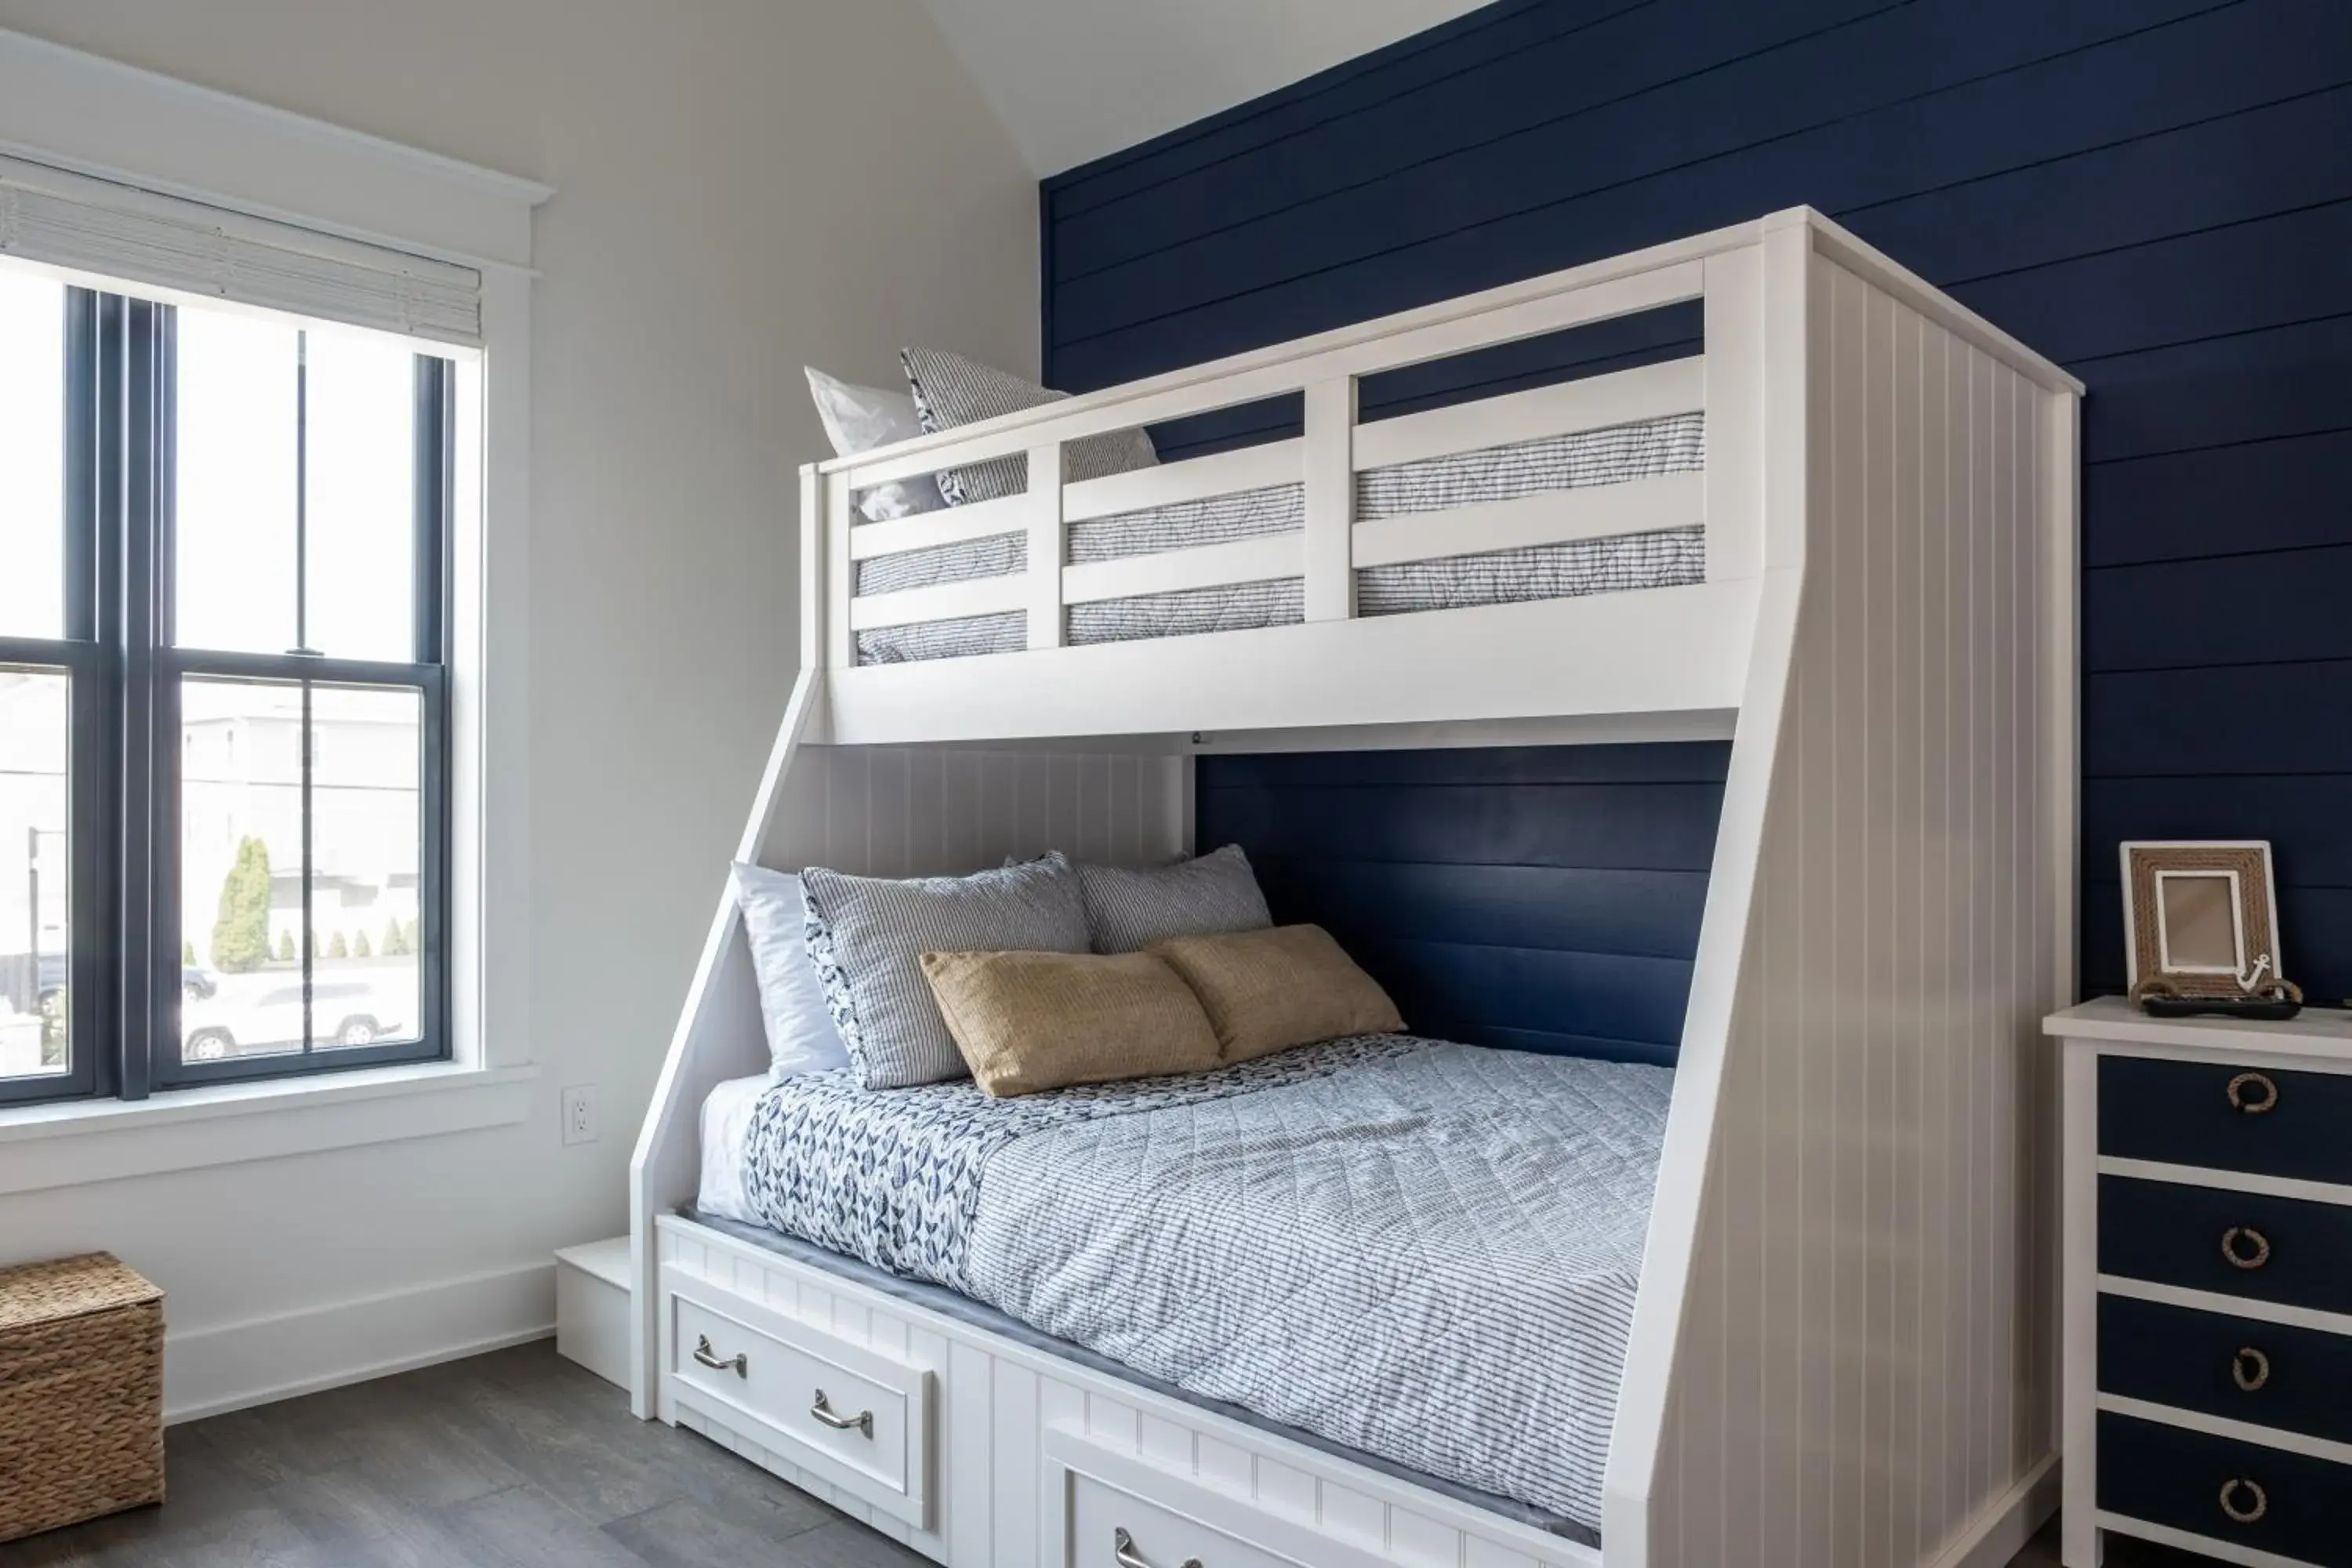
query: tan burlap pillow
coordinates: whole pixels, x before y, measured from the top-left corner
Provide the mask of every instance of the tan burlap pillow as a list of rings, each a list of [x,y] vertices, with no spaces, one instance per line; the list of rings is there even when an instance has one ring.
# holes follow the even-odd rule
[[[1204,1070],[1219,1065],[1218,1039],[1192,991],[1165,962],[1147,952],[1105,955],[1026,951],[923,952],[921,967],[946,1023],[976,1082],[992,1096],[1013,1096],[1070,1085]]]
[[[1318,926],[1305,924],[1225,934],[1177,937],[1155,943],[1147,951],[1164,958],[1197,995],[1215,1032],[1224,1063],[1246,1060],[1311,1042],[1351,1035],[1400,1031],[1405,1026],[1389,995]]]

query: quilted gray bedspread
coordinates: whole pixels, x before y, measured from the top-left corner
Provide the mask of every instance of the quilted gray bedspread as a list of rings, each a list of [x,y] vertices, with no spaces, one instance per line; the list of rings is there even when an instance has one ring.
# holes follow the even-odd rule
[[[746,1147],[746,1194],[767,1224],[866,1262],[944,1285],[1165,1382],[1432,1475],[1517,1500],[1598,1529],[1601,1485],[1672,1079],[1666,1068],[1514,1053],[1391,1035],[1334,1042],[1211,1073],[992,1101],[968,1082],[871,1094],[835,1072],[782,1081],[762,1096]]]

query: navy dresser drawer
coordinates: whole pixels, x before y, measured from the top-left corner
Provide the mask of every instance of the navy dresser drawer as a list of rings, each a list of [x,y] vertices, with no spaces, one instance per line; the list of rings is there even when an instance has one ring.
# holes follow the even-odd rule
[[[2329,1568],[2352,1568],[2352,1470],[2322,1459],[2105,1412],[2097,1419],[2097,1501],[2104,1510]]]
[[[2352,1443],[2352,1337],[2107,1294],[2098,1301],[2097,1369],[2099,1391],[2160,1405],[2216,1415],[2314,1437]]]
[[[2352,1185],[2352,1076],[2252,1068],[2229,1064],[2106,1056],[2099,1063],[2098,1144],[2102,1155]]]
[[[2098,1184],[2098,1267],[2104,1274],[2339,1312],[2352,1312],[2352,1206],[2103,1174]]]

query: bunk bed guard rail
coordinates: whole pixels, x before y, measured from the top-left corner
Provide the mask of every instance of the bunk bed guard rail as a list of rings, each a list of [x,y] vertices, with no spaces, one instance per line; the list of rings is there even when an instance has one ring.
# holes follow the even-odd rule
[[[839,669],[857,665],[859,633],[1022,613],[1028,649],[1063,647],[1073,605],[1295,578],[1304,621],[1344,620],[1358,615],[1358,572],[1407,563],[1707,525],[1706,578],[1754,575],[1761,552],[1748,540],[1723,537],[1707,507],[1706,475],[1696,469],[1360,519],[1359,477],[1485,449],[1709,412],[1708,365],[1719,327],[1754,327],[1717,309],[1717,294],[1753,282],[1754,266],[1710,269],[1710,260],[1759,244],[1759,226],[1751,225],[972,426],[803,470],[804,665]],[[1695,300],[1707,300],[1708,354],[1360,424],[1356,389],[1361,377]],[[1303,436],[1077,483],[1065,482],[1064,450],[1080,439],[1295,394],[1304,395]],[[1073,563],[1068,541],[1073,525],[1291,485],[1303,490],[1303,525],[1229,541]],[[888,521],[858,521],[852,498],[873,486],[1007,458],[1026,461],[1023,492]],[[861,565],[1007,535],[1025,542],[1024,560],[1011,572],[879,592],[858,592]]]

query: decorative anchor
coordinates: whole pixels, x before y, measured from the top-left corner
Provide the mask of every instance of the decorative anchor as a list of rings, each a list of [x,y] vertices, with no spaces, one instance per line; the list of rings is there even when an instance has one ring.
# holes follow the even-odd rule
[[[2150,1016],[2168,1017],[2218,1016],[2254,1021],[2280,1021],[2296,1016],[2305,1002],[2301,989],[2277,973],[2271,953],[2258,953],[2246,972],[2231,973],[2240,994],[2234,997],[2185,995],[2169,981],[2160,977],[2145,978],[2133,989],[2132,997]]]

